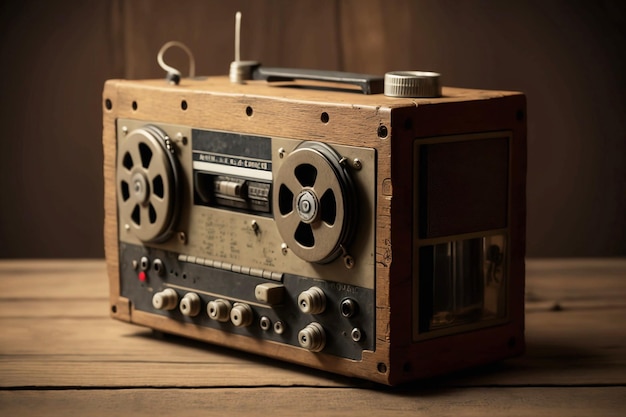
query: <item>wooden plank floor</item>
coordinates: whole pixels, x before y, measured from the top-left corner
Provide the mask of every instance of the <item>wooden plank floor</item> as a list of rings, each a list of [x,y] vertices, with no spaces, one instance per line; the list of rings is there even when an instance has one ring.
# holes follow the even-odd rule
[[[581,259],[577,260],[531,260],[527,262],[527,355],[481,368],[394,388],[380,386],[180,338],[155,335],[149,330],[112,320],[108,315],[108,292],[104,261],[0,261],[0,415],[82,415],[86,416],[151,415],[293,415],[458,416],[492,415],[523,416],[623,416],[626,408],[626,259]]]

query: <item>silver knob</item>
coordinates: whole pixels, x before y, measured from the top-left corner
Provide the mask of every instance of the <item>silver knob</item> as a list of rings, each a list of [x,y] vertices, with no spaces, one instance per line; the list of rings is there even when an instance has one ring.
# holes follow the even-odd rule
[[[304,328],[298,333],[298,341],[301,346],[306,349],[315,352],[319,352],[324,348],[326,340],[325,337],[325,332],[322,326],[318,322],[313,322],[308,325]]]
[[[384,87],[384,95],[392,97],[425,98],[432,98],[441,97],[440,73],[421,71],[394,71],[385,74]]]
[[[312,287],[307,290],[300,293],[297,300],[299,308],[303,313],[310,314],[318,314],[322,313],[325,309],[326,305],[326,297],[323,291],[318,287]]]
[[[178,303],[178,296],[175,290],[171,288],[167,288],[162,291],[154,294],[152,300],[152,304],[155,309],[162,310],[171,310],[175,309]]]
[[[242,303],[235,303],[233,307],[230,312],[230,319],[233,325],[237,327],[244,327],[248,326],[252,323],[253,317],[253,312],[250,306],[246,304]]]
[[[211,319],[216,320],[221,322],[225,322],[229,321],[230,317],[230,313],[232,306],[230,302],[226,300],[220,299],[215,300],[211,301],[207,304],[207,311],[208,315]]]
[[[179,308],[182,314],[186,316],[191,317],[197,316],[200,311],[201,305],[201,300],[197,293],[190,292],[185,294],[180,303]]]

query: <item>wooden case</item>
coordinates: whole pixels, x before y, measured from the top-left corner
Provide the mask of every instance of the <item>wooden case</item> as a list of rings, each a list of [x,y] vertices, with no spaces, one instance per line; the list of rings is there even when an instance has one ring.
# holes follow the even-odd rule
[[[381,94],[363,95],[356,91],[304,88],[296,83],[269,84],[260,80],[232,85],[225,76],[199,79],[182,79],[179,85],[171,85],[162,80],[111,80],[106,83],[103,94],[103,131],[105,198],[105,246],[110,286],[111,314],[114,318],[160,330],[337,373],[392,385],[506,358],[519,354],[524,350],[524,284],[526,133],[525,96],[520,93],[443,87],[443,97],[434,99],[391,98]],[[120,292],[119,231],[116,197],[116,121],[120,118],[150,120],[207,129],[343,144],[376,149],[375,197],[375,350],[363,352],[361,360],[349,359],[292,346],[183,323],[136,309]],[[472,238],[484,230],[495,230],[503,236],[507,243],[506,260],[505,313],[499,320],[457,331],[421,334],[418,327],[419,247],[449,240]],[[480,159],[481,149],[466,150],[462,147],[441,155],[435,147],[424,153],[424,145],[493,137],[505,137],[507,145],[494,154],[505,154],[504,177],[486,192],[476,181],[465,196],[463,187],[455,182],[456,175],[465,177],[484,164]],[[442,175],[437,168],[466,164],[458,173],[449,169]],[[476,177],[479,182],[490,175],[486,172]],[[429,170],[420,169],[420,163],[428,164]],[[491,211],[490,199],[497,208]]]

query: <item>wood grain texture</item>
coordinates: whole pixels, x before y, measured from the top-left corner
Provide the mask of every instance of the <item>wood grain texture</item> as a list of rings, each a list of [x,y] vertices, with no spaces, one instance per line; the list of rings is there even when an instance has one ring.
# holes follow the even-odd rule
[[[522,357],[441,377],[390,388],[356,379],[347,378],[178,337],[163,337],[143,328],[115,321],[108,317],[107,281],[104,261],[2,261],[0,266],[0,412],[4,415],[150,415],[175,412],[179,415],[343,415],[443,415],[473,416],[491,413],[521,416],[619,416],[626,404],[626,329],[623,325],[626,314],[626,259],[533,260],[528,261],[527,329],[528,351]]]
[[[388,392],[365,389],[335,388],[300,388],[288,390],[274,387],[251,389],[229,388],[214,389],[136,389],[75,391],[69,396],[67,391],[47,391],[27,390],[15,392],[0,392],[0,411],[6,414],[29,415],[65,416],[69,414],[82,413],[95,417],[117,415],[150,416],[157,414],[183,416],[213,415],[218,416],[322,416],[326,417],[375,415],[380,417],[481,416],[488,414],[526,417],[587,416],[622,417],[626,387],[598,388],[551,389],[539,388],[489,388],[473,389],[451,388],[445,390],[429,389],[418,392]]]

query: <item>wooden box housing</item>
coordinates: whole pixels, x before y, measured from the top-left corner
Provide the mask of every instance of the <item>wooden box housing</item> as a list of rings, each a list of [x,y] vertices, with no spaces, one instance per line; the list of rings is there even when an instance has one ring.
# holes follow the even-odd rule
[[[111,314],[114,318],[148,327],[332,372],[392,385],[518,355],[524,350],[524,284],[526,133],[525,95],[516,92],[490,91],[443,87],[443,97],[434,99],[391,98],[380,94],[364,95],[354,91],[302,88],[256,81],[232,85],[225,76],[199,79],[182,79],[179,85],[171,85],[162,80],[111,80],[106,83],[103,94],[103,125],[105,204],[105,246],[110,287]],[[120,292],[119,225],[116,199],[117,131],[116,122],[119,118],[156,121],[205,129],[324,142],[376,149],[375,196],[375,264],[375,349],[363,352],[361,360],[351,359],[185,323],[136,309]],[[506,240],[506,311],[504,317],[485,326],[468,327],[459,332],[444,332],[422,337],[418,325],[419,295],[419,247],[444,241],[474,237],[486,230],[497,230]],[[482,138],[487,153],[493,152],[492,162],[504,159],[503,164],[490,171],[480,157],[484,153],[481,145],[472,147],[472,138]],[[506,138],[505,146],[490,147],[489,139]],[[473,178],[468,188],[456,179]],[[468,145],[446,148],[445,144],[462,142]],[[498,178],[490,178],[490,172],[506,173]],[[494,183],[486,187],[479,186],[485,181]]]

